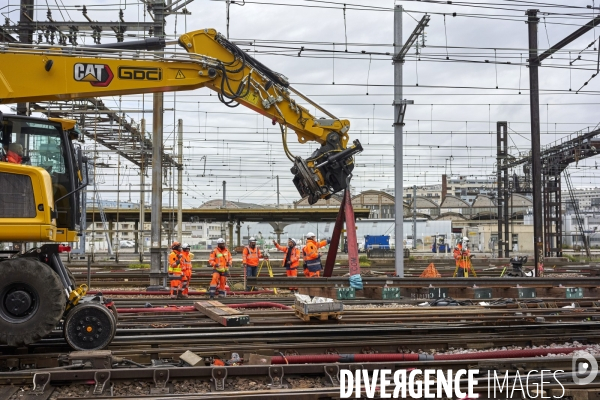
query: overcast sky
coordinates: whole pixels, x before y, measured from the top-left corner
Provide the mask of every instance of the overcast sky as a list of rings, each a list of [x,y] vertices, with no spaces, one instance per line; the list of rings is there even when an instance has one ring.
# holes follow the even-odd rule
[[[339,117],[351,120],[350,138],[362,141],[365,151],[356,158],[353,191],[394,187],[393,138],[393,67],[389,53],[393,53],[394,4],[404,6],[403,33],[405,41],[426,12],[431,16],[424,44],[410,50],[404,68],[404,98],[416,102],[407,108],[404,142],[404,186],[440,183],[442,174],[487,179],[495,175],[496,121],[508,121],[512,154],[530,151],[529,77],[526,65],[528,36],[525,12],[528,8],[540,9],[539,46],[543,51],[594,17],[597,10],[585,6],[600,6],[593,0],[557,0],[550,3],[509,0],[458,2],[448,6],[445,2],[374,0],[353,3],[340,1],[280,0],[256,0],[230,6],[230,39],[247,44],[242,46],[267,66],[287,76],[293,85]],[[172,148],[175,120],[184,119],[185,147],[184,207],[195,207],[210,199],[221,198],[221,182],[226,179],[228,200],[266,204],[275,202],[276,176],[280,175],[281,203],[291,203],[299,198],[291,180],[290,163],[282,152],[280,132],[268,120],[241,106],[232,110],[221,104],[209,89],[166,95],[165,114],[165,147]],[[545,62],[540,71],[542,144],[548,144],[580,130],[593,129],[600,121],[597,113],[600,78],[592,79],[582,92],[576,93],[597,70],[599,29],[594,29]],[[226,1],[195,0],[186,7],[192,15],[168,16],[166,33],[173,38],[187,31],[211,27],[226,34]],[[96,1],[87,5],[89,17],[95,20],[117,20],[119,8],[124,10],[127,22],[150,20],[139,1]],[[102,188],[139,188],[139,171],[122,162],[119,183],[116,178],[117,156],[100,156],[114,168],[102,170]],[[598,187],[595,157],[570,167],[576,187]],[[83,20],[77,0],[49,2],[54,20]],[[125,96],[120,100],[122,109],[151,109],[151,96]],[[18,0],[4,0],[3,17],[18,20]],[[292,153],[307,157],[318,145],[291,143]],[[38,1],[36,20],[45,21],[47,8]],[[132,113],[128,116],[138,121],[145,116],[151,128],[151,114]],[[110,108],[119,108],[119,97],[103,99]],[[102,193],[103,198],[116,199],[116,194]],[[120,200],[129,200],[129,193],[120,193]],[[107,34],[102,43],[116,41]],[[131,201],[138,201],[140,195],[132,193]],[[298,57],[300,46],[306,50]]]

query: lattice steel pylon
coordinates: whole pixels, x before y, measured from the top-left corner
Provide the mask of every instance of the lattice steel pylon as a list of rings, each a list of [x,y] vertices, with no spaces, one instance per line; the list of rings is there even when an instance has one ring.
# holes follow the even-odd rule
[[[556,165],[544,165],[542,174],[543,196],[544,252],[546,257],[550,257],[555,254],[558,257],[562,256],[562,222],[561,207],[562,203],[561,194],[561,174],[560,167]]]
[[[588,238],[585,233],[584,226],[580,211],[578,202],[574,194],[571,178],[567,168],[563,172],[565,179],[567,185],[568,191],[576,218],[578,226],[581,236],[583,245],[584,245],[587,257],[591,257],[591,255]],[[565,213],[565,217],[567,217],[568,213]]]

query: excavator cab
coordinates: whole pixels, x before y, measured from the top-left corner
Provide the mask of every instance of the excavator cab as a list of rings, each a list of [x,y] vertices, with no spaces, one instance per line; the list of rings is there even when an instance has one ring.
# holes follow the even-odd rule
[[[6,224],[15,225],[15,218],[19,220],[24,219],[21,226],[28,228],[29,232],[23,232],[15,239],[14,231],[6,232],[6,237],[0,233],[0,241],[48,241],[63,242],[74,241],[79,229],[81,216],[77,188],[81,185],[80,168],[76,160],[75,149],[67,133],[63,128],[61,122],[38,118],[14,115],[2,115],[0,132],[0,186],[15,189],[0,192],[0,227]],[[44,189],[51,191],[52,196],[42,196],[36,199],[36,176],[43,181],[47,179],[44,170],[49,177],[52,185]],[[36,220],[42,220],[44,225],[55,220],[56,228],[49,237],[45,231],[29,229],[34,225]],[[42,215],[47,211],[50,221]],[[30,167],[37,167],[37,173],[32,172],[36,169]]]

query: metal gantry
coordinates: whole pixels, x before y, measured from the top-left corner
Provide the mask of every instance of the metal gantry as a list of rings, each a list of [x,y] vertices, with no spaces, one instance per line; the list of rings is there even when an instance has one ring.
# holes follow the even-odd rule
[[[143,131],[133,119],[127,119],[125,113],[107,107],[102,100],[94,98],[57,102],[47,102],[31,103],[32,111],[43,113],[50,117],[70,118],[76,120],[85,137],[98,143],[124,158],[140,168],[148,164],[148,158],[153,152],[152,140],[146,137]],[[168,167],[179,167],[179,164],[172,155],[167,153],[163,149],[162,154],[163,166]]]
[[[544,256],[562,256],[563,223],[562,219],[561,176],[569,165],[597,155],[600,148],[600,129],[595,129],[587,132],[580,131],[560,140],[541,149],[540,160],[542,167],[542,178],[543,200],[541,204],[534,203],[534,207],[542,205],[544,220]],[[531,154],[525,154],[520,157],[501,165],[497,168],[504,170],[508,177],[508,171],[522,165],[522,173],[513,175],[513,191],[517,193],[530,193],[532,184],[531,175],[532,158]],[[503,191],[504,201],[507,202],[510,195],[508,191]]]

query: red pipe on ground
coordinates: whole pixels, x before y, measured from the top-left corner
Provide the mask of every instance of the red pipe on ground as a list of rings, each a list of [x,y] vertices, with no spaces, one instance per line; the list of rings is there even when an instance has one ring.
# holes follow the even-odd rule
[[[289,356],[285,357],[281,356],[275,356],[271,358],[272,364],[295,364],[318,363],[343,363],[366,362],[389,362],[429,360],[450,360],[483,359],[519,358],[543,356],[551,354],[568,354],[578,350],[585,350],[587,346],[571,348],[530,349],[520,350],[493,351],[455,354],[437,354],[433,355],[407,354],[394,353],[382,354],[352,354],[330,355],[311,355]]]
[[[198,310],[193,306],[170,306],[166,307],[135,308],[117,308],[117,313],[163,313],[186,312],[195,312]],[[253,303],[227,304],[225,305],[233,309],[243,308],[277,308],[285,310],[291,309],[292,308],[279,303],[269,302],[255,302]]]
[[[289,356],[275,356],[271,358],[272,364],[293,364],[316,363],[336,363],[371,362],[381,362],[404,361],[418,361],[420,355],[416,354],[397,354],[394,353],[390,354],[347,354],[333,355],[329,354],[325,355],[311,355]]]
[[[167,296],[170,295],[170,291],[150,291],[116,290],[91,290],[86,293],[89,294],[96,294],[101,293],[104,295],[150,295],[154,296],[159,295],[163,295]],[[260,291],[240,291],[228,292],[229,295],[245,295],[268,294],[274,294],[273,290],[264,290]],[[204,291],[189,291],[189,295],[193,296],[204,295],[208,295],[208,292]]]
[[[160,307],[138,308],[117,308],[117,312],[120,314],[143,313],[169,313],[194,312],[198,310],[193,306],[169,306],[167,307]]]

